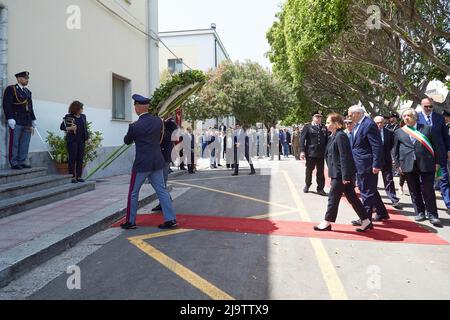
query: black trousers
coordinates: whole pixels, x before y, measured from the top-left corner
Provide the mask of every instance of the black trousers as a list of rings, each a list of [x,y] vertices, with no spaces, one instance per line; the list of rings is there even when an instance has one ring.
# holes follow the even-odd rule
[[[234,164],[233,169],[234,167],[234,173],[237,174],[239,173],[239,166],[238,151],[236,145],[234,148]],[[246,147],[245,150],[245,157],[250,166],[252,173],[255,170],[250,158],[249,153],[249,151]]]
[[[410,173],[404,173],[407,182],[411,197],[414,209],[416,214],[428,212],[432,216],[438,217],[438,213],[436,201],[436,197],[434,189],[434,178],[435,172],[427,173],[420,172],[416,162],[414,164],[414,171]]]
[[[384,170],[382,170],[382,175],[386,193],[390,200],[394,203],[400,200],[399,199],[396,195],[395,186],[395,184],[393,178],[393,173],[392,168],[387,168]]]
[[[362,221],[368,218],[367,213],[363,205],[357,196],[355,190],[355,186],[352,182],[348,184],[344,185],[341,179],[331,178],[331,188],[329,193],[328,202],[328,206],[327,211],[325,216],[325,220],[329,222],[335,222],[337,218],[338,210],[340,201],[343,194],[344,194],[358,216]]]
[[[312,174],[314,170],[315,168],[317,172],[316,178],[317,184],[317,190],[319,191],[323,190],[325,185],[324,166],[324,158],[307,158],[306,161],[306,177],[305,182],[307,187],[309,188],[312,184]]]
[[[68,155],[68,166],[69,174],[71,174],[73,178],[82,178],[83,163],[85,143],[82,139],[82,141],[78,140],[74,140],[67,143]]]

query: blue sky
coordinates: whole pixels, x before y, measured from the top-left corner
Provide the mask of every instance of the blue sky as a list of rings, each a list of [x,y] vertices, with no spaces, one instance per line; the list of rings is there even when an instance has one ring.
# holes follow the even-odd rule
[[[191,29],[200,29],[209,28],[211,23],[217,23],[217,31],[228,52],[233,60],[240,60],[249,59],[260,63],[266,67],[270,67],[270,62],[263,56],[270,48],[266,39],[266,33],[275,19],[275,14],[280,11],[279,6],[284,0],[159,0],[159,31],[169,31]]]

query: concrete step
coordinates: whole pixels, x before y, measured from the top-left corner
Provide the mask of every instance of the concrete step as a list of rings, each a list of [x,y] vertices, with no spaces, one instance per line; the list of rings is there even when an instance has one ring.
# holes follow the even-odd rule
[[[0,201],[0,218],[2,218],[41,206],[57,201],[69,198],[82,193],[90,191],[95,189],[95,182],[85,182],[87,183],[82,183],[62,185],[55,187],[39,191]]]
[[[44,176],[47,174],[47,168],[30,168],[32,169],[12,170],[11,169],[5,170],[1,170],[0,173],[0,185],[11,183],[24,180],[31,179]]]
[[[52,188],[60,185],[67,184],[71,183],[71,175],[48,175],[46,176],[39,177],[31,179],[22,180],[10,183],[0,185],[0,201],[19,196],[40,191],[46,189]]]

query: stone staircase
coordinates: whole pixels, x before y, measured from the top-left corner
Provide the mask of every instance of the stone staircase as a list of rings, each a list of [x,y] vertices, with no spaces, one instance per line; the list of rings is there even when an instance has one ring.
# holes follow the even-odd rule
[[[47,175],[47,168],[31,168],[33,169],[13,170],[0,170],[0,218],[2,218],[57,201],[69,198],[76,195],[96,189],[95,188],[95,183],[91,182],[72,184],[70,175]]]

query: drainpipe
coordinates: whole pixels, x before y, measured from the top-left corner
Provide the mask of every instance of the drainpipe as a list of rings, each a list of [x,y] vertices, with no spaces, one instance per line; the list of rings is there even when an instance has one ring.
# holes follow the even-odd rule
[[[156,40],[159,35],[158,20],[158,0],[148,0],[147,4],[148,10],[148,33],[152,36],[148,38],[148,67],[149,95],[152,96],[154,92],[160,85],[160,80],[159,73],[160,75],[159,64],[159,42]]]

